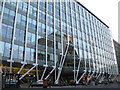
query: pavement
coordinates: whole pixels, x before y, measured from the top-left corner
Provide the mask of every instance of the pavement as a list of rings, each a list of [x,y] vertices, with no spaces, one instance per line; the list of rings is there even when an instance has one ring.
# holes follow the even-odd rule
[[[68,90],[66,89],[71,90],[120,90],[120,82],[119,84],[117,83],[114,83],[110,84],[106,84],[108,85],[103,84],[99,84],[95,86],[96,85],[86,85],[88,86],[84,85],[72,86],[54,86],[46,88],[38,87],[40,88],[37,87],[33,88],[29,88],[26,86],[22,86],[21,88],[13,89],[14,88],[8,89],[2,89],[5,90],[43,90],[41,89],[45,90],[44,89],[54,90],[58,89],[56,90],[64,90],[62,89]]]

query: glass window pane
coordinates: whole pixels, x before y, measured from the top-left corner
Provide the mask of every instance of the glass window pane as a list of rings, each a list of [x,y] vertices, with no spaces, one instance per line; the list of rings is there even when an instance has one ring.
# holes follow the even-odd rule
[[[31,49],[31,61],[34,61],[34,53],[35,55],[34,49]]]
[[[10,15],[13,16],[14,16],[15,12],[11,10],[10,11]]]
[[[23,59],[23,47],[21,46],[19,46],[19,50],[18,57],[19,59]]]
[[[6,33],[7,25],[3,24],[2,25],[2,34],[5,38],[6,36],[7,31]]]
[[[15,34],[15,40],[19,40],[19,34],[20,30],[18,29],[16,29]]]
[[[32,34],[32,37],[31,44],[35,44],[35,34]]]
[[[31,43],[31,33],[29,31],[27,34],[27,42],[30,43]]]
[[[23,42],[24,42],[24,30],[20,30],[20,41]]]
[[[10,44],[9,43],[5,43],[5,49],[4,56],[6,57],[10,57]]]
[[[0,55],[3,56],[4,48],[4,42],[0,41],[0,46],[1,44],[0,51]]]
[[[4,13],[9,14],[9,9],[8,8],[4,8]]]
[[[7,31],[7,38],[10,38],[11,40],[12,36],[12,29],[14,29],[10,26],[8,26]]]
[[[30,60],[30,48],[26,48],[26,60]]]
[[[18,58],[18,45],[14,45],[13,48],[13,58]]]

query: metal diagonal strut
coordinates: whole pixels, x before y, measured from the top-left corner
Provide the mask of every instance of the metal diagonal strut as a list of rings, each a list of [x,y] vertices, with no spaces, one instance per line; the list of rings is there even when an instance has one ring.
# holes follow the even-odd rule
[[[39,80],[38,68],[38,64],[36,67],[36,72],[37,80]]]
[[[24,77],[31,71],[37,66],[37,64],[35,65],[28,71],[22,76],[21,76],[19,80],[20,80]]]
[[[68,44],[66,49],[65,54],[63,57],[63,61],[62,59],[60,63],[61,63],[59,66],[58,71],[58,75],[56,80],[55,83],[58,84],[59,78],[61,74],[61,73],[65,60],[68,50],[69,46],[69,42],[66,44]]]
[[[79,62],[77,72],[76,76],[76,80],[77,80],[79,71],[81,59],[79,57]]]
[[[91,70],[89,70],[89,72],[87,76],[87,78],[89,78],[91,73]]]
[[[97,77],[97,80],[101,75],[101,71],[100,73]]]
[[[24,63],[18,72],[19,75],[20,73],[24,67],[25,65]]]
[[[41,80],[43,80],[45,73],[47,69],[48,65],[44,65],[45,68],[42,75]]]
[[[45,80],[47,80],[50,75],[52,74],[55,69],[55,66],[53,66],[53,68],[50,73],[46,76]]]
[[[26,60],[26,54],[27,42],[27,38],[28,26],[29,14],[30,1],[31,0],[28,0],[28,7],[27,16],[26,27],[25,31],[26,29],[25,40],[25,45],[24,43],[25,46],[24,51],[25,49],[24,54],[24,61],[20,63],[23,64],[19,71],[18,70],[18,75],[20,73],[26,64],[27,63]]]
[[[76,83],[77,85],[86,73],[86,69],[85,72],[83,74]]]
[[[89,81],[92,77],[94,75],[95,71],[92,71],[94,72],[90,75],[90,79],[86,82],[90,82]]]

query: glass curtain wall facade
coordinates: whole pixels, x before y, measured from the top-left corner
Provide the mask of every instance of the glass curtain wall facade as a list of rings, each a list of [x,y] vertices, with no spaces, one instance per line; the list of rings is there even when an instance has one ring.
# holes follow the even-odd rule
[[[82,5],[78,2],[73,0],[64,0],[60,1],[52,0],[39,0],[35,2],[29,0],[27,2],[20,0],[16,2],[10,2],[4,0],[4,1],[0,2],[0,13],[1,29],[2,39],[0,42],[1,47],[0,48],[0,54],[2,55],[3,65],[3,72],[4,70],[4,66],[8,66],[8,72],[13,73],[22,73],[21,79],[25,77],[29,73],[34,71],[35,75],[37,76],[37,80],[41,79],[48,79],[48,77],[53,76],[55,83],[58,83],[60,79],[66,77],[64,73],[70,75],[70,79],[74,80],[78,83],[84,75],[89,73],[90,76],[95,75],[100,76],[106,73],[113,75],[117,75],[118,74],[116,61],[114,57],[114,52],[112,39],[111,32],[108,26]],[[28,67],[26,71],[22,72],[26,67]],[[14,67],[18,67],[15,71]],[[15,65],[20,64],[17,66]]]

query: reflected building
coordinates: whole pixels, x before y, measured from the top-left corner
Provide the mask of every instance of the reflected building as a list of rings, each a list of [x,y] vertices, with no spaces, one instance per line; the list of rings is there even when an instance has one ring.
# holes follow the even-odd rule
[[[0,48],[0,53],[2,56],[2,65],[3,71],[10,73],[18,73],[23,74],[20,79],[24,79],[28,75],[35,75],[37,80],[40,80],[52,78],[55,83],[59,83],[62,80],[73,80],[77,83],[79,83],[85,73],[91,77],[95,75],[99,77],[106,73],[112,75],[117,75],[118,73],[117,68],[117,64],[114,55],[113,42],[111,34],[109,27],[96,16],[86,8],[77,1],[75,0],[60,0],[56,1],[52,0],[38,0],[38,2],[34,2],[29,0],[28,2],[21,0],[17,1],[19,2],[12,2],[6,1],[0,2],[0,19],[1,23],[2,39],[0,42],[1,47]]]

